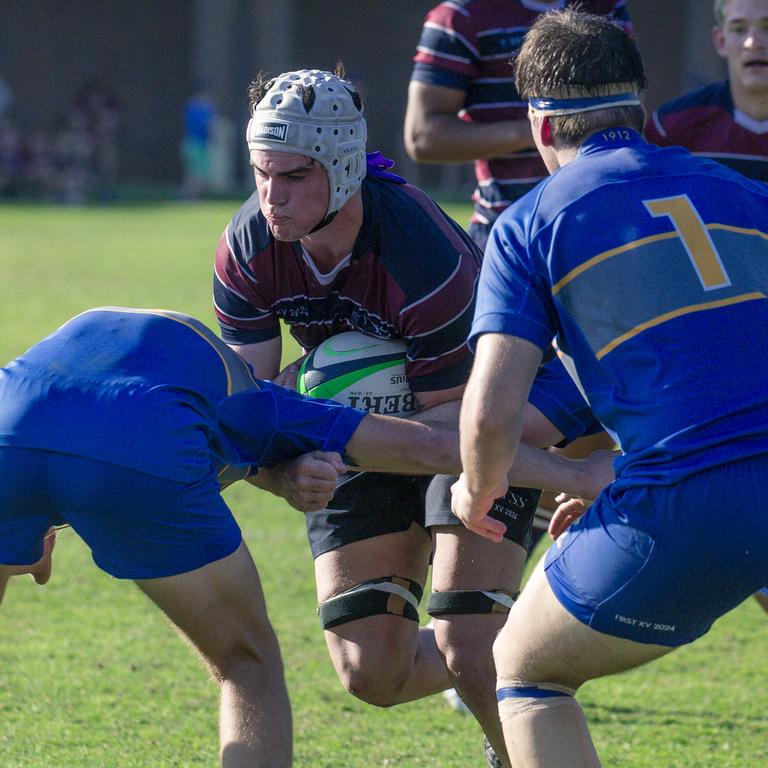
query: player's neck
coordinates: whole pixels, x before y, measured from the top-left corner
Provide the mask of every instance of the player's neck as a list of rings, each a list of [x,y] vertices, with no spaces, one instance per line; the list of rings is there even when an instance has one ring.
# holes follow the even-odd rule
[[[732,100],[735,108],[752,119],[758,121],[763,121],[768,120],[768,91],[761,93],[748,92],[737,83],[731,82],[731,89]]]
[[[307,235],[300,240],[301,244],[321,272],[325,273],[330,271],[342,260],[347,257],[352,250],[362,225],[363,215],[362,197],[359,191],[345,203],[331,223],[316,232]]]

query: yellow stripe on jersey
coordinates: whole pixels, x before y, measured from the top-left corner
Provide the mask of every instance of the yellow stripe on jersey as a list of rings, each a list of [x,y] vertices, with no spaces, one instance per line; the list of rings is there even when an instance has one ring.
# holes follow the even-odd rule
[[[553,296],[560,292],[564,286],[571,282],[577,277],[598,264],[620,254],[654,243],[679,237],[677,231],[670,232],[638,239],[624,245],[608,250],[589,259],[569,272],[552,286],[551,292]],[[768,241],[768,234],[754,228],[743,228],[724,224],[712,223],[705,226],[707,230],[719,230],[758,237]]]

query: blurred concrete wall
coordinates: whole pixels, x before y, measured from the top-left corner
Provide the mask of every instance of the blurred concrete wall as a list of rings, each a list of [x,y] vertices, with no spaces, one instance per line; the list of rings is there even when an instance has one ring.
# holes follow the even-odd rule
[[[179,147],[183,104],[196,85],[206,84],[232,125],[231,172],[236,182],[248,184],[246,155],[240,138],[247,118],[245,91],[250,79],[261,69],[271,74],[300,67],[332,68],[341,59],[366,100],[371,148],[379,148],[397,161],[400,171],[419,183],[461,192],[469,181],[469,169],[417,166],[408,160],[402,146],[402,124],[411,60],[423,17],[436,0],[360,0],[344,5],[324,0],[31,0],[1,0],[0,13],[0,76],[14,92],[12,115],[26,131],[54,128],[83,84],[96,79],[115,92],[122,107],[123,123],[120,129],[121,178],[172,182],[180,177]],[[651,83],[646,102],[650,107],[699,83],[722,76],[724,71],[710,44],[711,0],[628,0]]]

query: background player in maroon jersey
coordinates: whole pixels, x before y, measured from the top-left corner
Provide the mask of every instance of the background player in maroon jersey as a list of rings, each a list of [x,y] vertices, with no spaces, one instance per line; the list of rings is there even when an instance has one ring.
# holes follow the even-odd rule
[[[515,89],[512,63],[518,54],[525,35],[539,14],[575,4],[569,0],[452,0],[435,6],[426,17],[414,59],[414,67],[409,88],[404,137],[408,154],[416,161],[430,163],[474,162],[477,185],[473,195],[475,206],[469,230],[471,237],[484,249],[490,227],[502,211],[548,174],[536,149],[527,120],[527,106]],[[586,12],[608,15],[631,34],[631,24],[625,0],[589,0],[577,4]]]

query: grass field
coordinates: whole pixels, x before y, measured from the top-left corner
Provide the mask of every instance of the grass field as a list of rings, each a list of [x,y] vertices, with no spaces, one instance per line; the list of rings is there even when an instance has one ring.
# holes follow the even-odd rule
[[[121,583],[96,570],[85,547],[71,531],[63,531],[57,546],[53,580],[43,589],[25,578],[12,581],[0,613],[0,767],[5,768],[159,768],[216,765],[217,690],[157,611],[130,583]],[[72,209],[0,205],[0,358],[5,362],[76,313],[91,306],[114,305],[173,308],[192,314],[213,325],[210,303],[211,263],[216,241],[236,204],[219,203]],[[315,610],[312,566],[300,513],[246,485],[226,491],[261,573],[272,619],[280,638],[294,713],[296,765],[305,768],[398,768],[483,766],[478,726],[448,710],[438,697],[383,711],[358,702],[342,690],[329,663]],[[719,622],[706,638],[646,668],[587,685],[580,694],[605,766],[704,768],[757,768],[768,765],[766,724],[768,665],[768,618],[751,600]],[[466,223],[467,208],[451,209],[460,222]]]

